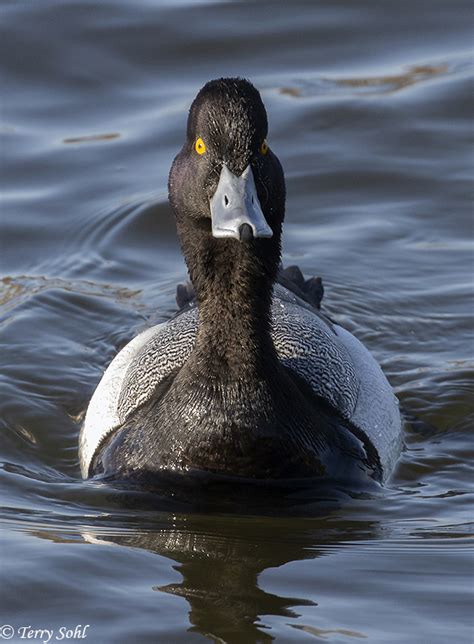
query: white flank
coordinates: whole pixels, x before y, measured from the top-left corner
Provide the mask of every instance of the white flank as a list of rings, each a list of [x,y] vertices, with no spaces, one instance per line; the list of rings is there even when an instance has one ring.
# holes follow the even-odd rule
[[[105,437],[122,422],[118,415],[118,403],[123,381],[128,367],[138,352],[164,324],[159,324],[142,332],[127,344],[115,357],[107,368],[90,401],[80,436],[80,465],[83,478],[88,478],[90,464],[99,445]]]

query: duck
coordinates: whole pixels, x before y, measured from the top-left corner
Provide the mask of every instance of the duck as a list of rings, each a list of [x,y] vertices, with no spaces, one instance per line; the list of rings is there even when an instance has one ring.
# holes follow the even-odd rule
[[[366,347],[351,333],[322,312],[320,305],[323,290],[320,278],[305,279],[298,267],[281,268],[281,244],[286,195],[285,180],[281,162],[268,143],[268,115],[259,92],[251,82],[242,78],[221,78],[205,83],[190,106],[184,144],[172,163],[168,181],[169,201],[175,217],[179,241],[189,273],[190,284],[178,287],[179,310],[170,320],[143,330],[115,356],[92,395],[80,434],[79,453],[82,476],[154,484],[167,474],[187,477],[193,474],[255,481],[308,480],[372,480],[382,483],[389,477],[400,454],[402,425],[397,398],[380,367]]]

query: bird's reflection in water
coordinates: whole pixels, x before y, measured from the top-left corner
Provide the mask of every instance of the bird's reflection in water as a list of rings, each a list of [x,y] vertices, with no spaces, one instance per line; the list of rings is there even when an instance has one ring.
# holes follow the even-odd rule
[[[316,552],[308,550],[310,540],[301,539],[299,543],[290,543],[289,534],[283,530],[276,539],[269,541],[267,521],[257,524],[243,520],[233,526],[220,519],[214,521],[212,532],[207,522],[201,525],[184,522],[181,528],[152,533],[93,538],[95,543],[104,540],[118,544],[145,549],[169,557],[180,564],[174,568],[182,575],[182,582],[152,587],[155,591],[168,593],[185,598],[190,606],[189,619],[192,630],[228,642],[239,640],[247,642],[272,641],[272,637],[264,631],[265,627],[260,618],[264,615],[278,615],[290,618],[299,616],[291,609],[296,606],[316,604],[306,599],[280,596],[263,591],[258,584],[258,576],[265,569],[282,565],[292,560],[316,556]],[[272,524],[275,531],[280,527]]]
[[[81,532],[82,538],[88,543],[114,545],[137,548],[167,557],[180,565],[172,567],[182,575],[181,583],[153,586],[153,590],[183,597],[190,603],[190,629],[220,642],[266,642],[275,639],[261,617],[269,615],[298,618],[297,606],[317,606],[317,577],[314,581],[314,599],[282,596],[268,592],[259,587],[259,576],[263,571],[296,561],[316,558],[346,540],[372,537],[377,528],[374,524],[357,522],[351,526],[350,521],[337,517],[337,507],[348,502],[348,494],[340,490],[319,488],[317,494],[304,486],[246,486],[220,482],[197,489],[173,490],[173,504],[182,509],[178,512],[170,511],[170,495],[114,493],[108,499],[114,505],[120,505],[119,513],[114,511],[114,524],[103,528],[93,527]],[[120,512],[127,512],[127,519],[120,520]]]

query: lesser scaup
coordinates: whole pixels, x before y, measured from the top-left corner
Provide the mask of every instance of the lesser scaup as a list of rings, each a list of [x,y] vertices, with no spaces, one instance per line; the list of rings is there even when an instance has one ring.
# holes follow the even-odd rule
[[[169,199],[176,218],[177,229],[196,299],[185,289],[178,294],[183,308],[172,320],[143,331],[113,359],[91,399],[80,437],[80,457],[83,476],[104,475],[115,478],[151,481],[162,473],[199,471],[261,479],[368,476],[381,481],[388,476],[401,450],[401,424],[398,403],[382,371],[366,348],[351,334],[317,310],[322,288],[318,280],[306,282],[296,268],[283,275],[284,286],[278,283],[285,202],[285,180],[280,162],[267,142],[267,115],[258,90],[247,80],[232,78],[211,81],[201,89],[191,106],[184,145],[172,164],[169,180]]]

